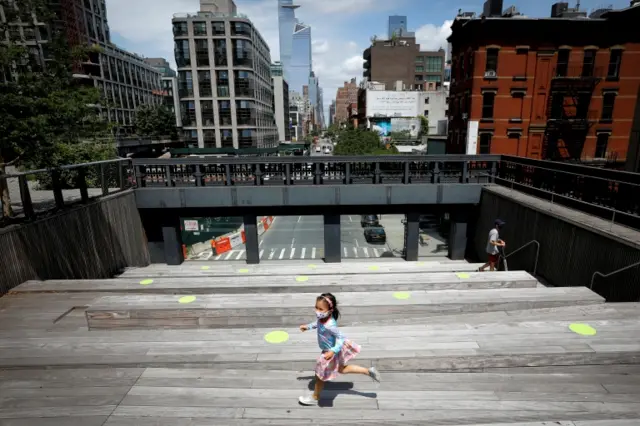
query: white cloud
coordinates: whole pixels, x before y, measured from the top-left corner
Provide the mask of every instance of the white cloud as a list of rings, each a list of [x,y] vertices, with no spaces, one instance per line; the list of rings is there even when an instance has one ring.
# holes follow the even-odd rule
[[[347,47],[352,50],[354,50],[358,48],[358,47],[357,43],[353,41],[349,41],[347,44]]]
[[[391,7],[390,3],[386,0],[325,0],[321,1],[317,0],[298,0],[297,3],[306,8],[312,11],[319,12],[325,14],[355,14],[370,10],[379,10]]]
[[[329,44],[327,40],[313,40],[312,43],[312,52],[315,56],[315,54],[320,54],[327,53],[329,50]]]
[[[446,39],[451,35],[451,30],[452,20],[446,20],[442,25],[438,26],[431,24],[424,25],[418,28],[415,33],[417,42],[418,42],[423,50],[437,50],[440,48],[447,49],[448,43]]]
[[[356,55],[347,59],[343,62],[342,67],[347,73],[361,74],[363,70],[363,66],[364,60],[361,55]]]

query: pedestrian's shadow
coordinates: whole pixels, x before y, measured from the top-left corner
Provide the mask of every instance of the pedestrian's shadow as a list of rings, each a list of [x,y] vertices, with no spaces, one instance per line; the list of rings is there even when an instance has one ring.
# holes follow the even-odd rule
[[[377,398],[377,393],[373,392],[361,392],[353,390],[354,385],[353,382],[335,382],[327,381],[320,397],[319,406],[322,407],[334,407],[334,401],[338,395],[342,394],[347,395],[356,395],[368,398]],[[297,380],[302,381],[309,380],[308,387],[309,391],[314,391],[315,383],[315,376],[302,376],[297,378]]]

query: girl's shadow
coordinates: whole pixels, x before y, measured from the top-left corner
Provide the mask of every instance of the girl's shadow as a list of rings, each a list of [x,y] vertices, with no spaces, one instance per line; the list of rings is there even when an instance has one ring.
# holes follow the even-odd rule
[[[333,382],[330,381],[326,382],[318,405],[321,407],[334,407],[334,401],[338,395],[342,394],[349,395],[356,395],[368,398],[377,398],[377,394],[373,392],[361,392],[353,390],[354,385],[353,382]],[[302,381],[309,380],[308,387],[309,391],[314,391],[315,383],[315,376],[303,376],[296,379]]]

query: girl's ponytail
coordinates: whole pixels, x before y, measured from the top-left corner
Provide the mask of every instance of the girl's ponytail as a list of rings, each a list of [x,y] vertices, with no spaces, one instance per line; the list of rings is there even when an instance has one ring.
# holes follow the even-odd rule
[[[340,313],[337,300],[333,294],[329,293],[324,293],[317,299],[329,299],[331,302],[332,313],[331,314],[334,320],[338,320],[339,316],[340,318]]]

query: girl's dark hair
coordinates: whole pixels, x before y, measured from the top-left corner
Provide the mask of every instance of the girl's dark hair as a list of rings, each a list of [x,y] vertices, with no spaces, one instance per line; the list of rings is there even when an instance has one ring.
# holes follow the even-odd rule
[[[338,320],[339,316],[340,318],[340,313],[338,308],[338,304],[337,300],[333,294],[329,293],[324,293],[317,297],[317,301],[321,301],[328,302],[324,299],[329,299],[331,302],[332,307],[331,305],[332,312],[331,316],[332,316],[334,320]]]

